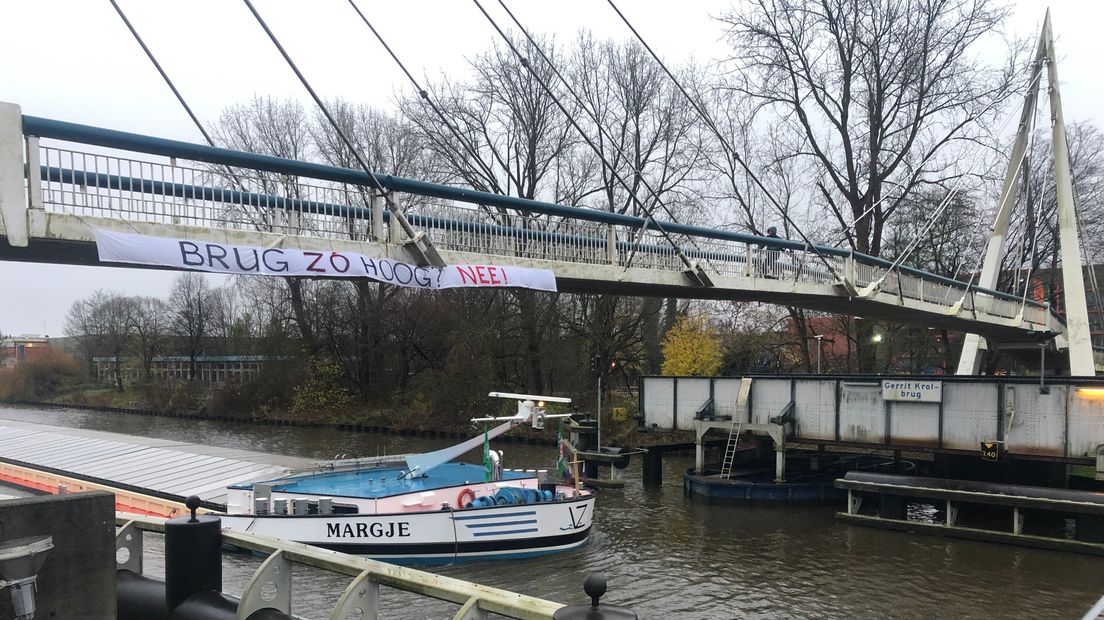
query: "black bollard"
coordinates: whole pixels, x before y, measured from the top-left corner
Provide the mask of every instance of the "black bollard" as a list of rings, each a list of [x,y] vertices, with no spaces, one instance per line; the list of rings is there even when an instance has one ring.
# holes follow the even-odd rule
[[[166,604],[170,612],[187,599],[200,592],[209,591],[222,592],[221,521],[218,517],[207,515],[196,516],[196,510],[202,502],[197,496],[189,496],[185,503],[191,511],[191,516],[172,519],[165,522],[165,588]]]
[[[553,616],[553,620],[635,620],[639,617],[630,609],[618,606],[600,604],[599,599],[607,591],[607,582],[603,576],[596,574],[592,574],[587,577],[584,583],[584,591],[591,599],[590,604],[584,604],[568,605],[556,611]]]
[[[646,486],[662,486],[662,451],[657,447],[648,448],[643,457],[643,484]]]

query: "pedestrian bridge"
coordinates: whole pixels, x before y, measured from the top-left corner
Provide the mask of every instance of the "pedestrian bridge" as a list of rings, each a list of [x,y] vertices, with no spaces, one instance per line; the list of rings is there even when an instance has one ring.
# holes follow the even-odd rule
[[[386,175],[376,176],[412,226],[424,235],[447,264],[502,264],[553,270],[559,291],[766,302],[875,319],[912,323],[978,333],[995,346],[1036,348],[1040,337],[1056,336],[1055,345],[1065,348],[1064,325],[1045,305],[846,250],[730,231],[651,220],[590,209],[516,198]],[[99,265],[91,228],[217,243],[359,253],[376,258],[418,259],[417,246],[383,204],[366,172],[259,155],[23,115],[18,106],[0,103],[0,234],[0,260]],[[682,256],[664,236],[664,232],[681,248]]]

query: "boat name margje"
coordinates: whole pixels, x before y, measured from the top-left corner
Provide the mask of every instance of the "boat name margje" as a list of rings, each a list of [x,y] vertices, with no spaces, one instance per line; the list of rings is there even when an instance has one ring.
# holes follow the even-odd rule
[[[403,521],[402,522],[374,523],[326,523],[326,538],[385,538],[410,537],[409,522]]]

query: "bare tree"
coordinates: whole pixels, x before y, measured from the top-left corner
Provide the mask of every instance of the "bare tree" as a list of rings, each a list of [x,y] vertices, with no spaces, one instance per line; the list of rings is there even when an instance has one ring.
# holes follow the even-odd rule
[[[65,331],[68,335],[78,337],[87,360],[90,372],[94,371],[92,358],[97,354],[109,357],[114,373],[114,383],[117,391],[123,391],[122,366],[132,333],[130,328],[131,304],[129,299],[115,292],[101,290],[97,290],[89,298],[76,301],[71,307],[67,315]]]
[[[197,358],[203,354],[205,342],[210,329],[212,303],[211,290],[204,276],[195,272],[185,272],[178,275],[173,284],[168,301],[171,332],[180,339],[185,353],[189,359],[189,379],[194,380],[196,375]]]
[[[351,286],[356,296],[350,299],[338,290],[328,290],[327,294],[343,319],[339,325],[327,320],[325,326],[319,325],[319,337],[326,343],[334,357],[342,362],[348,376],[357,386],[362,398],[368,397],[373,383],[382,373],[385,354],[384,341],[388,340],[388,319],[397,309],[401,298],[412,293],[399,287],[374,283],[364,279],[354,279],[347,284],[338,282],[335,287]],[[421,136],[407,121],[371,107],[335,99],[328,105],[340,129],[350,140],[359,153],[378,171],[393,175],[424,179],[428,172]],[[335,129],[323,115],[316,114],[311,131],[320,154],[328,164],[346,167],[357,167],[357,161]],[[352,197],[359,206],[367,208],[371,202],[366,187]],[[351,238],[359,238],[366,230],[349,230]]]
[[[430,167],[443,180],[462,183],[475,189],[525,198],[574,203],[579,197],[561,193],[578,191],[578,185],[560,180],[566,168],[561,164],[579,140],[553,98],[540,82],[557,89],[552,67],[544,63],[530,63],[540,80],[505,45],[498,45],[470,61],[473,77],[469,82],[453,83],[446,80],[432,88],[432,96],[448,120],[446,126],[421,98],[409,98],[401,103],[404,113],[420,134],[431,159]],[[526,370],[526,389],[539,391],[545,383],[542,354],[550,316],[550,304],[538,304],[535,292],[525,290],[509,291],[521,336]],[[491,211],[489,217],[499,224],[524,229],[546,230],[558,224],[533,213],[516,214],[500,209]],[[541,49],[558,63],[559,51],[547,41],[540,41]],[[518,240],[517,254],[526,256],[528,243],[537,243],[522,235]],[[520,41],[516,45],[531,57],[536,57],[536,49]]]
[[[752,0],[722,18],[735,52],[733,68],[747,79],[733,79],[730,89],[758,101],[777,123],[791,128],[800,139],[799,155],[819,170],[815,186],[854,249],[879,256],[887,220],[909,194],[931,184],[945,184],[963,174],[954,157],[962,152],[952,147],[986,139],[985,121],[993,117],[1001,103],[1015,93],[1018,81],[1017,49],[1011,49],[1006,63],[993,68],[974,56],[980,40],[996,31],[1011,9],[988,0],[877,0],[858,4],[847,0]]]
[[[169,327],[169,316],[164,302],[160,299],[152,297],[131,297],[127,299],[130,306],[129,318],[129,326],[133,336],[133,348],[137,354],[141,365],[141,374],[143,381],[150,381],[153,359],[162,353]]]
[[[857,3],[846,0],[751,0],[722,17],[734,50],[729,91],[754,99],[769,121],[792,132],[798,146],[793,155],[815,168],[814,188],[849,244],[858,251],[880,256],[887,225],[894,212],[924,187],[948,187],[968,171],[959,161],[968,144],[991,141],[984,127],[1019,85],[1018,52],[1023,46],[1011,46],[1006,63],[994,67],[980,61],[975,52],[981,40],[995,32],[1011,9],[988,0],[879,0]],[[861,344],[869,338],[858,337],[860,367],[870,366],[873,358]]]
[[[308,160],[312,154],[312,142],[307,114],[299,103],[290,99],[281,101],[268,97],[255,97],[249,103],[226,107],[212,131],[215,140],[226,148],[297,160]],[[261,194],[291,199],[291,204],[306,197],[308,191],[299,178],[288,174],[215,169],[223,180],[242,190],[253,191]],[[303,212],[293,209],[281,211],[270,207],[245,203],[238,205],[225,217],[234,219],[240,217],[257,229],[266,232],[289,231],[297,234],[302,223]],[[310,314],[307,309],[309,281],[301,278],[285,278],[287,292],[300,334],[307,349],[311,350],[315,347]]]
[[[1039,132],[1032,141],[1032,147],[1025,161],[1019,201],[1013,210],[1003,263],[1008,269],[1001,280],[1001,286],[1007,290],[1022,290],[1023,276],[1045,270],[1052,293],[1060,280],[1053,268],[1060,267],[1055,180],[1049,132]],[[1072,178],[1082,244],[1087,262],[1095,263],[1104,251],[1104,183],[1104,135],[1092,123],[1071,123],[1067,132]]]
[[[85,361],[87,371],[91,376],[95,376],[94,358],[98,350],[98,327],[96,323],[95,306],[90,299],[78,299],[71,306],[66,317],[64,329],[65,334],[76,339],[77,347]]]

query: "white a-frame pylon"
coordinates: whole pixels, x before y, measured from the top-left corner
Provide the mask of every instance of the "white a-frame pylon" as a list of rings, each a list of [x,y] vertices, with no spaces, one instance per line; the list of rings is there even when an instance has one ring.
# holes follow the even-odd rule
[[[1086,296],[1081,265],[1081,252],[1074,205],[1071,170],[1059,86],[1050,14],[1048,9],[1031,69],[1032,74],[1008,168],[1001,190],[999,203],[987,246],[978,285],[983,288],[994,289],[997,283],[1000,265],[1019,176],[1025,156],[1040,85],[1042,68],[1046,65],[1052,128],[1052,151],[1054,160],[1060,251],[1063,279],[1063,299],[1066,318],[1065,340],[1068,344],[1069,371],[1072,376],[1095,376],[1095,370],[1090,334]],[[967,334],[957,370],[958,375],[977,374],[980,368],[982,339],[978,334]]]

